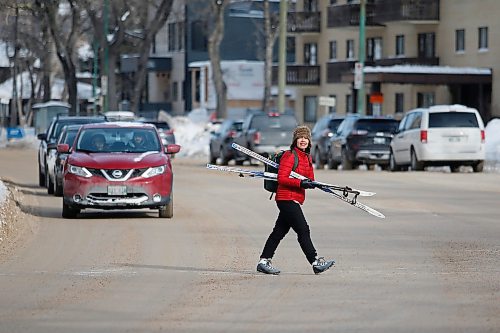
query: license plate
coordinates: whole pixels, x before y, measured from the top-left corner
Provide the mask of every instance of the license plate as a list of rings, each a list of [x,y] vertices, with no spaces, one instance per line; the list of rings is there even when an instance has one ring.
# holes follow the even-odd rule
[[[383,138],[375,137],[374,140],[374,144],[385,144],[385,138]]]
[[[460,142],[461,140],[461,138],[457,136],[458,137],[449,137],[449,142]]]
[[[126,195],[127,193],[127,187],[125,186],[108,186],[107,189],[108,195]]]

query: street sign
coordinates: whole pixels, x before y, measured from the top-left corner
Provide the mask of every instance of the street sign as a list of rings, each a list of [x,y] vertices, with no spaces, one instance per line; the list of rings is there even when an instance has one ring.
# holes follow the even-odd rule
[[[336,98],[332,97],[319,96],[319,105],[322,106],[335,107],[336,105]]]

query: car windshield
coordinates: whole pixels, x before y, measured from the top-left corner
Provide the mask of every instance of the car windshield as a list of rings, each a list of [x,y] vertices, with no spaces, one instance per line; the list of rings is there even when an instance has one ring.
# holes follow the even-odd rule
[[[343,119],[338,118],[340,119],[331,119],[329,122],[328,126],[329,130],[335,133],[340,124],[343,120]]]
[[[252,121],[251,127],[261,130],[264,129],[274,129],[287,130],[291,130],[295,128],[297,124],[294,116],[288,115],[269,116],[265,115],[259,116],[254,117]]]
[[[391,119],[360,119],[357,123],[355,129],[358,130],[364,130],[370,132],[384,132],[395,133],[398,127],[398,121]]]
[[[429,128],[457,127],[479,127],[477,119],[475,113],[467,112],[433,112],[429,114]]]
[[[67,131],[66,135],[63,141],[64,144],[68,144],[69,146],[73,146],[72,145],[78,132],[78,130],[69,130],[71,131]]]
[[[152,151],[161,151],[161,144],[155,130],[150,128],[123,128],[92,128],[82,129],[77,139],[76,151],[95,153],[114,153],[119,152],[140,153]]]

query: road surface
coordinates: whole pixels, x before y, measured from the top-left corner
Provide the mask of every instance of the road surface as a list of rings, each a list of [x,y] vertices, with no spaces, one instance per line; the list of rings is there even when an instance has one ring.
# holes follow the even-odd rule
[[[17,190],[15,196],[21,210],[15,231],[2,245],[0,260],[0,332],[365,332],[500,332],[500,178],[498,174],[447,173],[437,172],[316,171],[317,180],[378,192],[374,198],[363,198],[362,202],[381,211],[388,217],[383,221],[319,191],[310,191],[303,209],[311,227],[313,241],[320,255],[337,260],[336,266],[322,275],[314,275],[299,247],[294,234],[290,233],[280,245],[273,262],[283,273],[278,276],[268,276],[254,272],[260,253],[278,212],[260,181],[204,169],[204,160],[174,159],[174,219],[158,219],[156,211],[115,212],[111,211],[88,211],[73,220],[61,219],[61,198],[47,195],[45,190],[37,186],[36,150],[30,149],[2,149],[0,153],[0,177]]]

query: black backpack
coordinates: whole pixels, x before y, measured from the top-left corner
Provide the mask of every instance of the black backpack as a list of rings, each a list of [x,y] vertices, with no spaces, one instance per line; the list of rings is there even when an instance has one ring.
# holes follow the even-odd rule
[[[272,197],[273,193],[276,193],[278,186],[278,181],[268,180],[264,179],[264,188],[271,193],[270,200]],[[285,152],[286,151],[282,150],[280,152],[273,154],[270,155],[269,159],[270,159],[279,164],[281,159],[281,158]],[[291,150],[294,156],[294,164],[292,170],[293,171],[295,171],[298,165],[299,161],[298,156],[295,150]],[[267,172],[274,173],[278,174],[278,169],[266,164],[265,167],[265,171]]]

